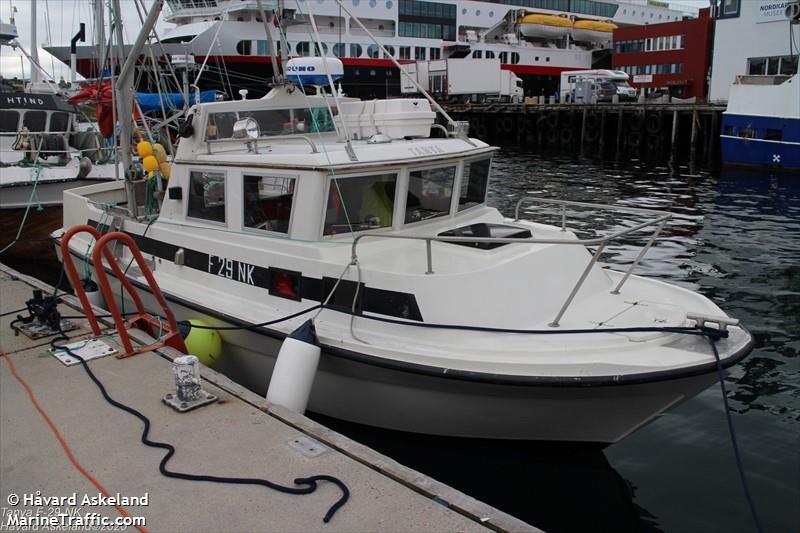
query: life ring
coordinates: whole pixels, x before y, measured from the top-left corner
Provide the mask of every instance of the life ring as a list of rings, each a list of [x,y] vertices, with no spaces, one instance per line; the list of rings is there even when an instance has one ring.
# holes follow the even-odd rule
[[[628,135],[628,145],[633,148],[637,148],[641,146],[642,140],[642,134],[638,131],[631,131]]]
[[[550,128],[556,128],[558,125],[559,119],[558,112],[556,111],[550,111],[547,115],[546,119],[547,123]]]
[[[646,118],[645,126],[648,133],[654,134],[660,132],[663,124],[663,120],[661,114],[649,114]]]
[[[502,117],[497,120],[497,126],[500,131],[504,133],[509,133],[513,130],[514,126],[513,120],[509,117]]]
[[[643,114],[639,113],[635,113],[630,116],[628,123],[628,126],[631,131],[639,131],[642,129],[644,122],[644,118]]]
[[[560,132],[559,138],[563,144],[567,144],[572,142],[574,134],[572,128],[563,128]]]

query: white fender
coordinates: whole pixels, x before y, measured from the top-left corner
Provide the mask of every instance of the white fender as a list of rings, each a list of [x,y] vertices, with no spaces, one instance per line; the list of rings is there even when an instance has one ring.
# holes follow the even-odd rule
[[[312,320],[309,319],[294,331],[284,340],[277,358],[269,384],[266,399],[269,403],[280,405],[301,414],[305,412],[318,365],[321,352]]]

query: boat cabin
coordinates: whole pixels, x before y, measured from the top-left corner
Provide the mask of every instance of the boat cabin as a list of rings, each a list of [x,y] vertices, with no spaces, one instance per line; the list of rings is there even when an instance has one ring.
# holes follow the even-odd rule
[[[485,206],[493,147],[467,137],[430,137],[435,115],[425,99],[384,100],[368,102],[339,97],[340,113],[330,96],[310,95],[289,86],[276,88],[262,99],[210,103],[195,107],[192,118],[193,133],[180,142],[159,218],[229,231],[313,241],[346,238],[363,231],[399,231],[418,227],[425,222],[446,220],[452,229],[452,219]]]

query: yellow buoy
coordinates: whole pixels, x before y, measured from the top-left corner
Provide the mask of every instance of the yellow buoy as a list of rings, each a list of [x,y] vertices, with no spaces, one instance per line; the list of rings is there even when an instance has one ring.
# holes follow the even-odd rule
[[[147,172],[153,171],[155,170],[159,170],[159,164],[155,156],[149,155],[142,159],[142,164]]]
[[[152,152],[160,164],[165,162],[167,158],[166,152],[163,146],[159,143],[155,143],[152,147]]]
[[[153,147],[151,143],[147,141],[142,141],[137,144],[137,151],[139,156],[143,158],[153,155]]]
[[[189,320],[188,332],[184,336],[184,342],[189,354],[197,356],[200,362],[205,365],[211,367],[219,360],[222,354],[222,341],[218,331],[211,329],[203,329],[193,326],[208,326],[208,324],[199,320]]]
[[[164,162],[163,161],[160,165],[160,170],[163,177],[168,178],[170,177],[171,171],[171,167],[170,163]]]

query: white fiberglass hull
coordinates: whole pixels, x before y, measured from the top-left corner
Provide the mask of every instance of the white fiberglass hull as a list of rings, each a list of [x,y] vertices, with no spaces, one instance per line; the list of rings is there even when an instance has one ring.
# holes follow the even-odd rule
[[[660,414],[711,385],[718,378],[712,364],[701,372],[677,376],[650,377],[642,382],[600,385],[589,382],[579,385],[548,379],[538,383],[526,382],[518,376],[500,376],[492,374],[455,375],[444,369],[413,366],[324,346],[308,407],[310,411],[346,421],[395,430],[445,436],[501,439],[611,443],[619,441]],[[250,389],[262,394],[266,392],[276,357],[282,342],[282,333],[261,328],[257,331],[243,330],[220,331],[224,342],[223,357],[216,368]],[[215,326],[245,325],[205,308],[164,293],[177,320],[200,320]],[[146,309],[155,314],[161,309],[146,288],[132,279],[139,287]],[[111,277],[114,294],[120,294],[119,284]],[[125,297],[125,310],[133,310],[132,300]],[[741,357],[733,355],[724,365],[729,366]],[[749,351],[749,344],[741,347],[742,356]]]

